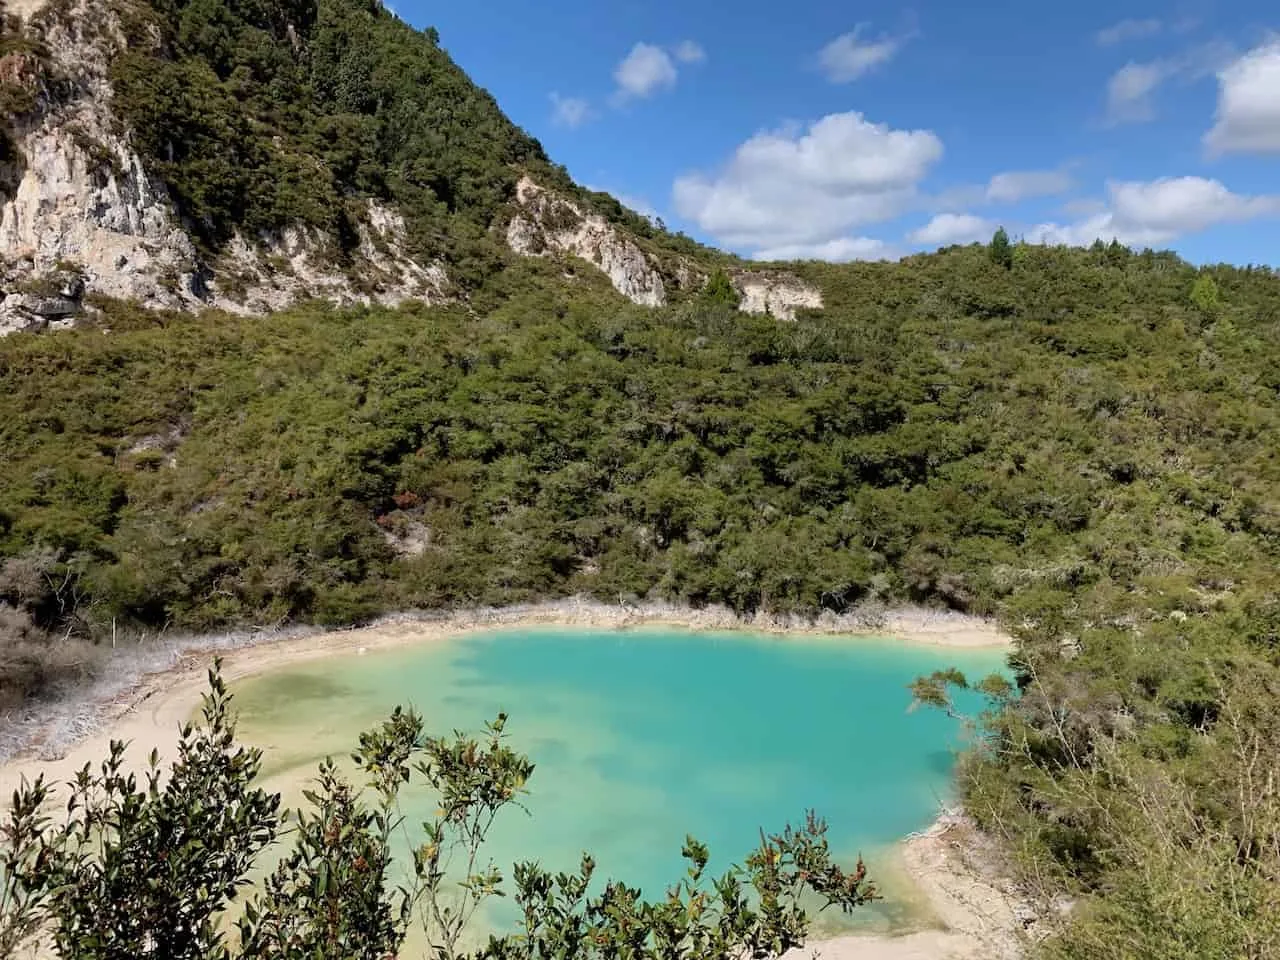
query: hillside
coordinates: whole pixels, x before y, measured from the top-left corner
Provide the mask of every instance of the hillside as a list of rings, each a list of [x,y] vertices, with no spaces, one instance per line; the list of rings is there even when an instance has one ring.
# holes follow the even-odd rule
[[[109,657],[109,640],[247,624],[359,622],[383,611],[511,603],[576,594],[813,615],[912,602],[995,616],[1018,638],[1016,693],[990,688],[992,713],[963,771],[967,808],[1007,850],[1019,877],[1046,906],[1074,904],[1039,954],[1050,959],[1280,956],[1280,546],[1280,276],[1269,269],[1191,266],[1170,253],[1015,245],[1007,262],[979,244],[882,264],[750,266],[665,231],[574,183],[451,62],[438,40],[359,0],[58,1],[6,25],[0,63],[5,118],[0,243],[11,335],[0,344],[0,709],[63,693]]]
[[[818,306],[817,293],[773,274],[754,274],[735,260],[654,225],[606,195],[581,189],[454,64],[432,31],[416,32],[372,0],[151,3],[140,0],[26,0],[4,17],[0,53],[0,96],[6,120],[0,158],[0,289],[9,295],[0,311],[0,332],[70,323],[91,313],[97,295],[164,307],[260,314],[309,297],[344,303],[458,302],[518,256],[573,256],[603,271],[625,297],[654,307],[696,291],[715,267],[732,270],[747,308],[792,316],[795,305]]]

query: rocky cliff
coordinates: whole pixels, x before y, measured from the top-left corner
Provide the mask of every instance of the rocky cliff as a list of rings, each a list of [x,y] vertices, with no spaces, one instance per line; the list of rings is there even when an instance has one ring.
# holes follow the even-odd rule
[[[602,216],[587,211],[577,204],[542,188],[529,177],[523,177],[517,187],[516,202],[519,210],[512,216],[506,232],[507,243],[514,252],[524,255],[536,256],[551,252],[577,256],[606,274],[616,290],[634,302],[649,306],[660,306],[666,302],[666,291],[663,279],[636,244]]]
[[[21,9],[10,3],[8,13],[26,15],[21,28],[33,50],[7,53],[0,61],[0,79],[28,95],[29,108],[13,119],[12,139],[19,163],[0,208],[0,290],[0,333],[68,323],[85,308],[87,294],[136,301],[148,306],[193,309],[211,306],[243,314],[276,310],[302,298],[317,297],[337,302],[395,305],[407,299],[444,300],[449,283],[439,263],[419,263],[404,252],[405,221],[394,211],[370,201],[358,226],[359,245],[343,264],[333,262],[327,237],[303,228],[236,236],[217,254],[200,250],[177,211],[164,182],[150,173],[116,112],[106,65],[126,41],[111,7],[99,0],[80,0],[55,7],[24,0]]]
[[[335,302],[394,305],[411,298],[436,302],[464,295],[443,256],[424,255],[421,242],[411,244],[405,216],[393,200],[347,198],[348,237],[342,246],[323,228],[301,221],[269,229],[219,224],[225,239],[215,244],[192,222],[118,110],[110,65],[130,44],[114,0],[9,0],[0,50],[0,85],[10,109],[0,161],[0,333],[71,324],[99,297],[133,300],[150,307],[186,309],[213,307],[244,314],[267,313],[308,297]],[[605,274],[618,292],[638,304],[656,307],[705,283],[709,269],[694,257],[658,253],[563,188],[552,188],[525,172],[488,229],[502,245],[518,255],[578,257]],[[788,275],[740,269],[731,273],[744,310],[791,319],[798,307],[821,307],[820,292]]]
[[[636,303],[659,307],[667,301],[668,284],[678,290],[697,290],[707,281],[707,268],[691,258],[678,257],[661,266],[641,249],[636,240],[602,217],[524,177],[517,186],[516,210],[506,229],[507,243],[514,252],[532,256],[554,254],[578,256],[607,275],[616,290]],[[789,273],[775,269],[731,270],[730,279],[740,296],[739,309],[747,313],[771,315],[780,319],[793,320],[798,309],[817,309],[824,305],[820,291]],[[669,281],[664,281],[663,268],[665,265]]]

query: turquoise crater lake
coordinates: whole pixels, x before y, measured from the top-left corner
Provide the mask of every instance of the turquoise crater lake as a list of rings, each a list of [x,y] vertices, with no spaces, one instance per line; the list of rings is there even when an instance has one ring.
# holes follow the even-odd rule
[[[938,648],[876,639],[719,633],[647,628],[624,631],[544,628],[491,631],[367,653],[336,656],[277,669],[234,685],[243,739],[264,747],[267,784],[294,803],[323,756],[347,757],[360,731],[375,724],[397,704],[415,706],[432,732],[475,731],[500,711],[508,712],[510,742],[537,763],[526,804],[531,816],[513,810],[496,826],[488,852],[508,877],[514,859],[536,859],[554,870],[576,868],[583,849],[595,855],[598,875],[623,879],[655,898],[684,873],[680,850],[687,832],[710,844],[714,872],[746,855],[762,828],[779,829],[811,807],[830,822],[830,844],[840,860],[851,864],[861,851],[889,899],[846,920],[825,915],[818,931],[902,929],[914,916],[910,887],[896,874],[892,847],[909,833],[927,827],[953,795],[953,765],[963,735],[959,724],[936,711],[908,712],[910,679],[953,664],[975,677],[1004,667],[1002,650]],[[405,810],[411,825],[431,814],[430,797],[409,795]],[[511,920],[500,903],[482,922],[502,928]]]

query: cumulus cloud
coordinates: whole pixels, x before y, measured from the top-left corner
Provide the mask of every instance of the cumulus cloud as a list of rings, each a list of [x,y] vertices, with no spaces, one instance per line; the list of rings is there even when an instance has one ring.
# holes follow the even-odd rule
[[[1238,222],[1264,217],[1280,217],[1280,195],[1249,196],[1234,193],[1217,180],[1184,175],[1145,182],[1124,181],[1107,183],[1108,201],[1106,208],[1070,224],[1044,223],[1026,232],[1030,242],[1055,244],[1086,245],[1098,239],[1107,241],[1116,239],[1127,245],[1139,247],[1166,244],[1177,237],[1200,231],[1219,223]]]
[[[839,237],[819,244],[793,244],[767,248],[752,253],[752,259],[766,261],[819,260],[833,262],[847,262],[857,260],[897,260],[902,253],[879,239],[860,236]]]
[[[1218,73],[1219,93],[1214,125],[1204,138],[1208,150],[1213,155],[1235,152],[1267,153],[1280,151],[1280,39],[1273,39],[1268,43],[1253,49],[1225,67]]]
[[[674,87],[677,79],[678,71],[669,54],[659,46],[638,42],[613,71],[619,94],[624,98],[645,98],[664,88]]]
[[[1094,38],[1100,46],[1109,46],[1132,40],[1142,39],[1159,34],[1164,28],[1163,22],[1158,19],[1125,19],[1099,31]]]
[[[698,64],[706,59],[706,52],[702,46],[691,40],[685,40],[668,50],[656,45],[638,42],[616,67],[613,76],[618,87],[612,99],[615,106],[631,100],[647,98],[662,90],[674,87],[680,74],[676,62],[687,65]]]
[[[679,61],[687,64],[698,63],[706,60],[706,52],[702,46],[691,40],[684,40],[673,49],[674,57]]]
[[[555,125],[571,128],[575,128],[581,125],[591,118],[591,110],[589,102],[585,99],[573,97],[563,97],[555,92],[551,92],[550,97],[552,104],[552,121]]]
[[[953,244],[965,244],[989,238],[997,228],[997,224],[987,219],[971,214],[942,213],[936,216],[922,227],[909,233],[907,239],[913,243],[932,246],[945,246]]]
[[[938,137],[928,130],[897,130],[866,120],[860,112],[827,115],[804,131],[791,129],[757,134],[739,146],[723,170],[715,175],[691,174],[677,178],[672,191],[676,212],[730,247],[764,250],[820,245],[847,237],[853,227],[893,218],[911,207],[918,200],[918,184],[942,156],[943,146]]]
[[[875,40],[863,39],[864,25],[858,25],[855,29],[836,38],[826,45],[818,54],[818,65],[828,80],[833,83],[845,83],[855,80],[893,58],[905,41],[905,37],[882,36]]]

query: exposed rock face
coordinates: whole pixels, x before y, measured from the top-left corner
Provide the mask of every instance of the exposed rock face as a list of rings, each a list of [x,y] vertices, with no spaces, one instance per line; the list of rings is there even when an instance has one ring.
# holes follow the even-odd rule
[[[5,7],[9,13],[27,19],[45,5],[46,0],[6,0]]]
[[[783,320],[794,320],[798,308],[820,309],[823,305],[823,299],[820,291],[789,274],[763,273],[740,273],[732,279],[741,296],[739,310],[754,314],[767,314]]]
[[[45,101],[18,129],[17,144],[26,164],[22,176],[0,210],[0,253],[10,264],[12,273],[42,276],[66,263],[75,263],[89,289],[110,296],[136,299],[162,306],[181,306],[200,300],[201,286],[195,247],[175,220],[165,188],[148,175],[139,156],[129,145],[111,109],[107,65],[112,45],[124,42],[102,4],[81,0],[61,16],[37,13],[34,2],[25,11],[45,40],[55,70],[70,83],[70,93],[56,103]]]
[[[35,106],[20,116],[8,118],[21,161],[0,168],[0,334],[71,325],[86,311],[82,299],[92,293],[166,309],[215,307],[246,315],[280,310],[301,299],[393,306],[410,299],[443,302],[454,294],[442,263],[417,261],[408,252],[405,221],[396,210],[369,200],[357,226],[357,247],[340,252],[329,235],[299,226],[256,236],[238,235],[215,256],[197,247],[162,181],[150,173],[114,109],[107,65],[125,40],[108,0],[67,0],[50,9],[42,0],[6,0],[8,12],[22,14],[50,52],[48,62],[20,53],[0,59],[0,80],[26,88]],[[669,288],[694,291],[706,283],[706,267],[680,255],[657,262],[628,233],[570,199],[543,188],[526,175],[520,182],[505,240],[515,253],[532,256],[559,254],[580,257],[607,275],[614,288],[637,304],[655,307],[666,304]],[[821,294],[788,274],[744,270],[731,278],[741,294],[741,309],[793,320],[797,308],[822,306]],[[78,279],[74,290],[60,288],[58,278],[71,271]],[[43,70],[53,71],[59,82],[47,83]]]
[[[441,264],[421,265],[404,252],[405,223],[399,214],[384,206],[369,200],[365,221],[359,225],[360,243],[340,269],[332,264],[332,242],[318,232],[293,227],[273,234],[263,233],[252,245],[242,236],[236,236],[218,263],[211,286],[211,305],[236,313],[251,314],[275,311],[306,298],[326,299],[333,303],[396,306],[410,299],[438,302],[448,299],[449,281]]]
[[[0,252],[35,276],[70,261],[82,269],[89,289],[109,296],[137,299],[160,306],[183,306],[202,299],[196,250],[185,232],[175,225],[165,191],[148,177],[138,156],[118,137],[105,131],[91,111],[77,110],[72,119],[50,117],[20,143],[28,165],[15,193],[0,213]],[[110,156],[112,162],[90,157],[71,134],[73,124]]]
[[[512,218],[507,231],[507,242],[512,250],[523,255],[542,255],[549,252],[566,253],[580,257],[607,274],[615,289],[634,302],[645,306],[662,306],[666,301],[666,291],[661,275],[654,269],[638,246],[600,215],[586,212],[576,204],[541,187],[528,177],[523,177],[517,186],[517,201],[521,210]]]
[[[19,11],[10,3],[7,9],[27,15],[28,28],[42,33],[59,76],[69,81],[69,90],[56,103],[43,96],[33,114],[17,125],[15,140],[25,164],[0,210],[0,334],[47,327],[51,317],[72,315],[20,293],[23,286],[73,264],[85,282],[74,301],[87,292],[140,302],[146,306],[188,309],[213,306],[245,314],[280,309],[302,298],[320,298],[342,303],[395,305],[409,299],[444,300],[449,284],[440,264],[420,264],[404,253],[405,222],[395,212],[370,201],[358,248],[342,264],[326,254],[326,237],[293,228],[249,241],[239,236],[213,264],[204,261],[180,219],[163,184],[149,174],[112,109],[107,67],[114,47],[125,40],[103,0],[80,0],[60,15],[39,12],[39,0],[28,0]]]
[[[615,289],[639,305],[658,306],[665,304],[667,292],[662,276],[630,238],[599,215],[586,212],[579,205],[538,185],[530,177],[523,177],[517,188],[518,213],[511,220],[506,234],[509,247],[518,254],[534,256],[552,253],[577,255],[608,275]],[[740,271],[730,278],[741,296],[740,308],[743,312],[769,314],[780,319],[794,320],[798,308],[822,308],[821,292],[790,274],[772,271]],[[679,289],[698,288],[707,282],[707,276],[682,258],[674,268],[675,284]]]

